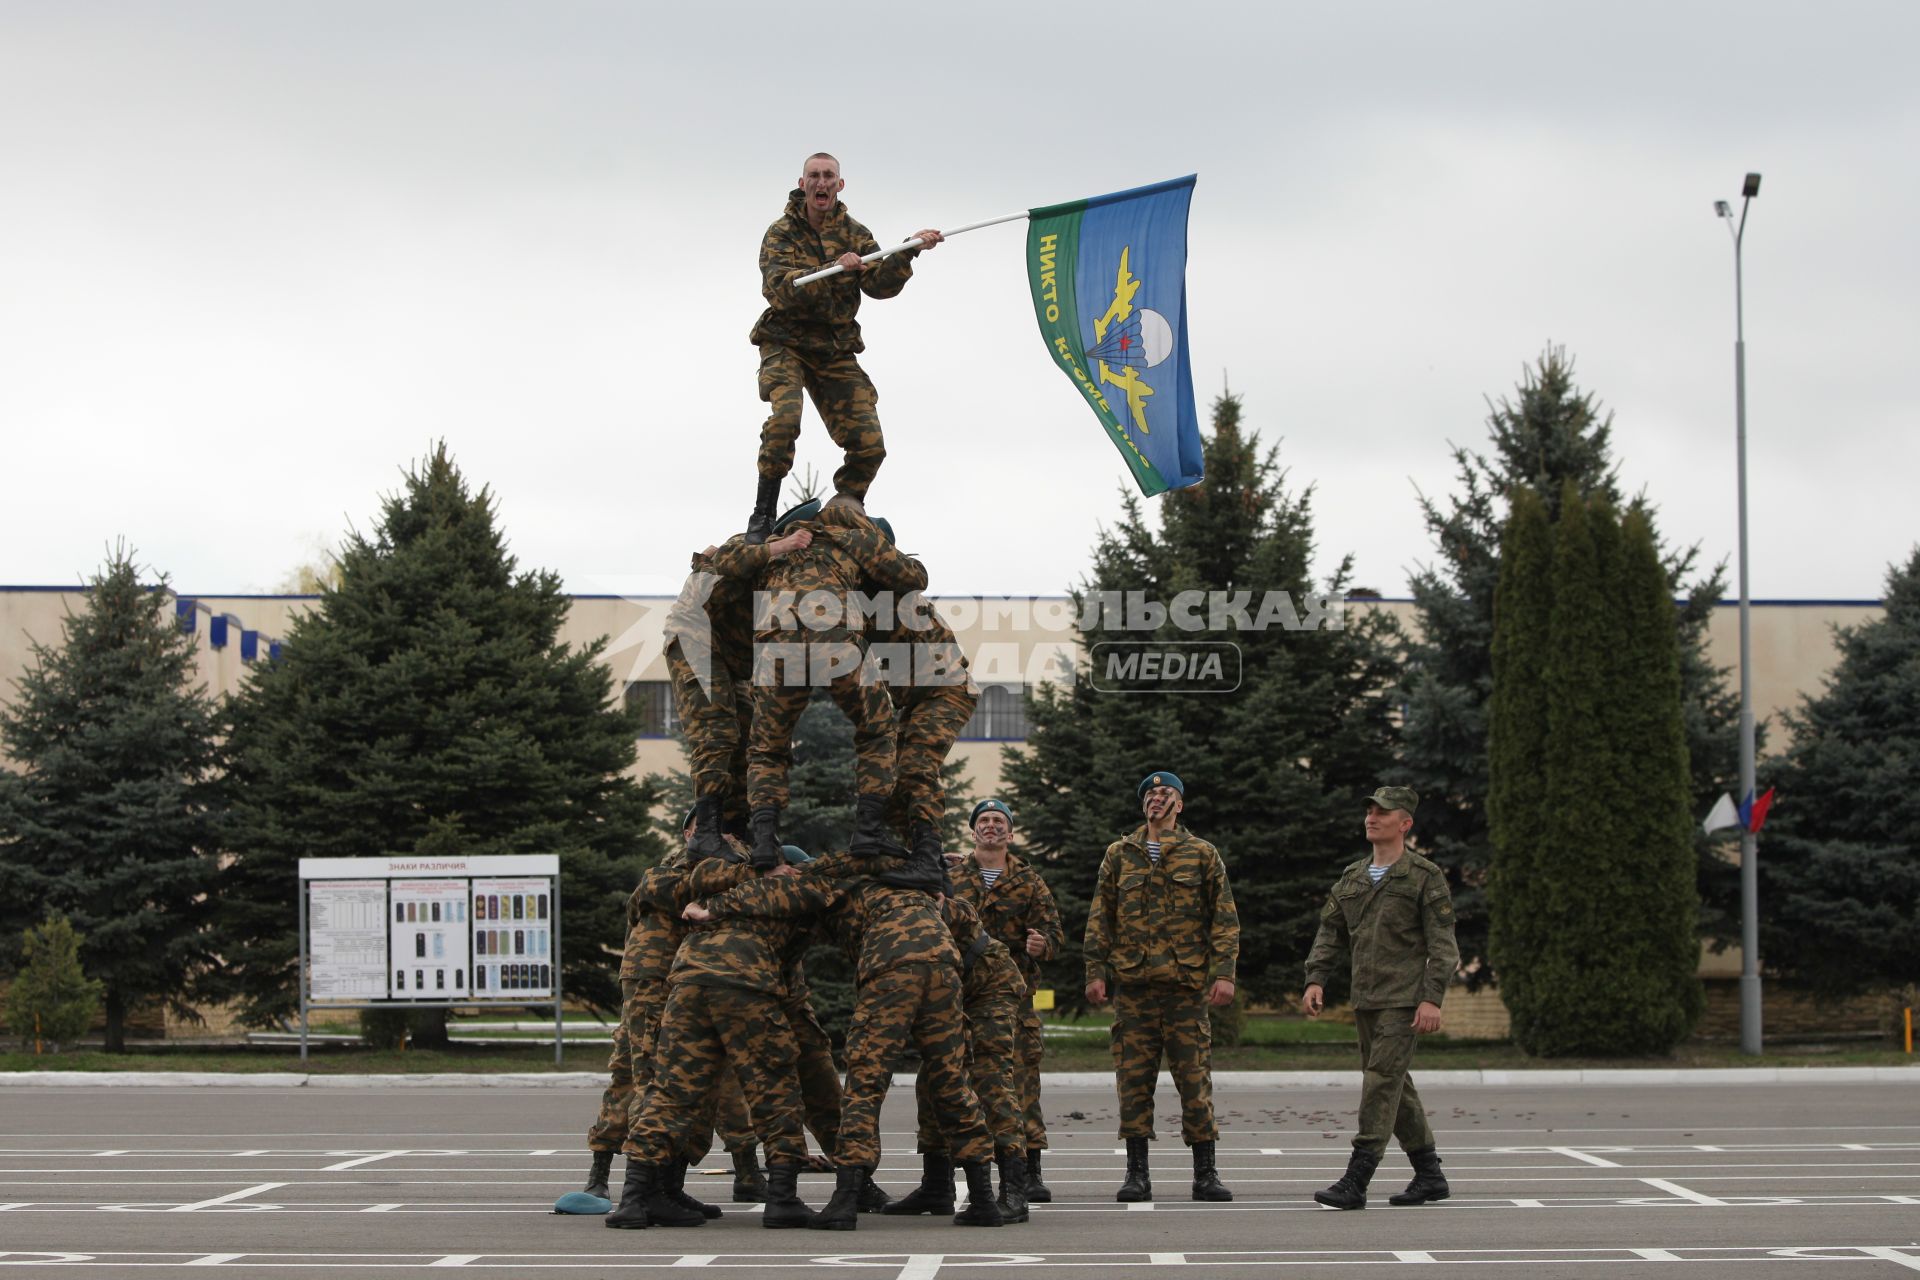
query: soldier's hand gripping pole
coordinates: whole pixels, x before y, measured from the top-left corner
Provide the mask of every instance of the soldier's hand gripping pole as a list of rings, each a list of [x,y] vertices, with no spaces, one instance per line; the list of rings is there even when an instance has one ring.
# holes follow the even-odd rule
[[[940,232],[943,238],[950,238],[961,233],[1030,217],[1028,209],[1014,213],[967,224]],[[924,241],[915,238],[861,257],[862,264],[885,258],[904,251],[921,247]],[[795,288],[841,273],[846,269],[836,263],[828,267],[801,277],[794,281]]]

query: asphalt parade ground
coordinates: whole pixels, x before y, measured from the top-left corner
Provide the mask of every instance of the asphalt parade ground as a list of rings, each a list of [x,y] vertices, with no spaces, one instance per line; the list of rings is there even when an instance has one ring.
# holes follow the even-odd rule
[[[0,1088],[0,1265],[7,1275],[135,1275],[175,1268],[246,1275],[427,1276],[458,1270],[505,1276],[632,1276],[692,1270],[734,1280],[779,1272],[828,1280],[986,1280],[996,1270],[1025,1277],[1158,1276],[1186,1280],[1321,1275],[1729,1276],[1769,1273],[1872,1277],[1920,1273],[1920,1089],[1901,1083],[1424,1086],[1454,1197],[1435,1206],[1390,1208],[1385,1198],[1409,1177],[1403,1156],[1389,1154],[1365,1212],[1322,1210],[1309,1197],[1343,1171],[1358,1086],[1242,1084],[1219,1088],[1220,1173],[1237,1200],[1210,1206],[1189,1200],[1190,1160],[1177,1138],[1177,1099],[1162,1085],[1152,1204],[1115,1204],[1123,1164],[1111,1089],[1051,1087],[1045,1096],[1054,1144],[1043,1168],[1056,1196],[1025,1224],[993,1230],[954,1227],[947,1219],[862,1217],[858,1232],[764,1231],[753,1209],[728,1203],[729,1177],[693,1175],[687,1189],[728,1209],[725,1218],[694,1230],[608,1231],[599,1218],[552,1216],[553,1198],[580,1185],[588,1163],[582,1140],[598,1097],[589,1087],[154,1088],[142,1087]],[[910,1087],[896,1086],[883,1119],[888,1149],[879,1180],[897,1195],[917,1182]],[[829,1197],[831,1178],[806,1175],[800,1193],[815,1208]],[[729,1169],[717,1152],[705,1168]]]

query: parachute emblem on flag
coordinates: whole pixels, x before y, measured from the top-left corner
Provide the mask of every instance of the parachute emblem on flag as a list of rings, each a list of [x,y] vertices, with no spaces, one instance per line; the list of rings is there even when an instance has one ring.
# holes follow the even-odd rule
[[[1131,244],[1120,250],[1113,301],[1102,315],[1093,318],[1094,345],[1086,353],[1096,362],[1098,382],[1119,388],[1126,396],[1132,428],[1144,435],[1152,433],[1147,420],[1146,403],[1155,391],[1139,371],[1159,364],[1172,353],[1174,342],[1171,326],[1161,314],[1146,308],[1135,308],[1132,301],[1143,285],[1130,271]],[[1115,375],[1110,366],[1120,366],[1124,372]]]

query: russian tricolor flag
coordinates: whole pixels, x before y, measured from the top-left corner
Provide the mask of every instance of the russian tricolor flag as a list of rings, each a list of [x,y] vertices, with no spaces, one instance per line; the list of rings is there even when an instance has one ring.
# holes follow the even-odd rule
[[[1749,832],[1758,833],[1763,826],[1775,796],[1775,789],[1771,787],[1756,799],[1751,791],[1740,805],[1739,814],[1742,826]]]

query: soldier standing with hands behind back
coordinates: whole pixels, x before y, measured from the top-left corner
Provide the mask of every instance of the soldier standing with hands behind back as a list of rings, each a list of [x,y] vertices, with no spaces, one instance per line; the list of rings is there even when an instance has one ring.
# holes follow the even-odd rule
[[[1209,1005],[1220,1008],[1232,1002],[1239,941],[1237,912],[1219,851],[1177,823],[1184,804],[1184,783],[1164,770],[1147,776],[1137,787],[1145,824],[1108,847],[1101,864],[1084,942],[1087,1002],[1096,1006],[1114,1000],[1112,1040],[1120,1108],[1120,1134],[1127,1148],[1127,1177],[1115,1198],[1123,1203],[1152,1200],[1147,1147],[1153,1136],[1153,1094],[1163,1055],[1182,1100],[1182,1136],[1193,1152],[1193,1200],[1228,1201],[1233,1194],[1219,1182],[1215,1162],[1217,1135],[1211,1097]]]
[[[1399,1140],[1417,1174],[1407,1188],[1389,1199],[1392,1205],[1415,1205],[1447,1198],[1450,1193],[1419,1095],[1408,1074],[1416,1036],[1439,1030],[1442,1002],[1458,964],[1454,911],[1444,873],[1432,862],[1404,847],[1419,797],[1410,787],[1380,787],[1369,799],[1364,828],[1373,856],[1350,864],[1333,887],[1322,910],[1319,931],[1305,967],[1304,1013],[1315,1018],[1324,1006],[1324,988],[1339,965],[1351,955],[1352,1001],[1364,1073],[1358,1128],[1346,1174],[1314,1200],[1336,1209],[1364,1209],[1368,1184],[1385,1151],[1389,1135]]]

